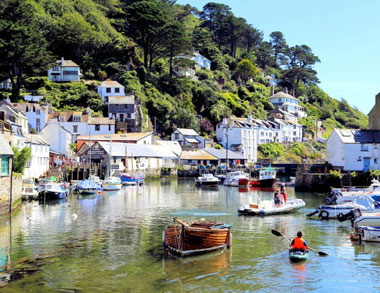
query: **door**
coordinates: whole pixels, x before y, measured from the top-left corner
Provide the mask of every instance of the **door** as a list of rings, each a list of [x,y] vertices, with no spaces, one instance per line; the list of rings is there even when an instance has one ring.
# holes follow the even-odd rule
[[[370,168],[370,159],[369,157],[365,157],[364,159],[363,157],[363,162],[364,166],[363,171],[365,172],[369,172]]]
[[[124,114],[120,114],[120,121],[123,122],[124,122]]]

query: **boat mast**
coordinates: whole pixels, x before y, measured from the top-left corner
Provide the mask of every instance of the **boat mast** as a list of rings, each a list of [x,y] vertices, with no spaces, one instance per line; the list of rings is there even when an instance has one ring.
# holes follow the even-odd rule
[[[109,178],[111,175],[111,165],[112,149],[112,134],[110,134],[110,140],[109,155]]]
[[[90,165],[89,176],[90,174],[89,178],[91,176],[92,170],[92,163],[91,152],[92,154],[91,145],[92,141],[91,136],[91,125],[89,125],[89,155]]]
[[[126,173],[128,168],[127,159],[127,145],[125,145],[125,171]]]

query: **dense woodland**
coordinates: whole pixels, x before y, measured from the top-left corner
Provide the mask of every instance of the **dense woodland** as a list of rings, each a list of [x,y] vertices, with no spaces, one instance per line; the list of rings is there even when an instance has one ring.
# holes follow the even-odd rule
[[[327,138],[334,127],[363,128],[367,127],[367,117],[344,100],[339,101],[330,97],[318,87],[318,77],[314,65],[320,61],[309,46],[303,44],[289,46],[284,35],[279,31],[270,33],[269,41],[264,40],[262,31],[250,24],[244,19],[234,15],[229,6],[211,2],[205,5],[201,11],[189,5],[182,6],[171,0],[152,0],[148,1],[118,0],[4,0],[0,2],[0,80],[10,78],[14,87],[11,92],[0,92],[1,98],[9,96],[16,102],[26,93],[42,95],[57,109],[83,109],[89,105],[98,115],[105,113],[106,109],[96,91],[99,83],[108,78],[116,80],[126,87],[126,92],[134,93],[142,102],[146,125],[151,126],[154,119],[159,136],[166,137],[177,127],[194,128],[206,136],[213,137],[214,127],[225,116],[265,118],[273,106],[269,101],[270,89],[267,80],[262,76],[273,75],[277,80],[275,91],[287,88],[291,94],[299,98],[300,103],[306,110],[308,117],[299,121],[311,135],[314,131],[314,121],[322,119]],[[81,67],[83,82],[54,84],[47,79],[47,68],[62,56],[66,59],[71,59]],[[194,66],[192,61],[175,56],[188,53],[192,50],[196,50],[211,61],[211,71],[201,70],[196,72],[197,80],[178,77],[173,72],[173,66]]]

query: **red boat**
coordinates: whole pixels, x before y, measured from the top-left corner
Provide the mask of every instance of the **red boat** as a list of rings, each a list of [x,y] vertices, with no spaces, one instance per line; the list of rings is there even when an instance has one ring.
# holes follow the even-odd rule
[[[268,166],[269,167],[263,170],[260,170],[259,175],[259,179],[254,179],[250,181],[249,186],[252,187],[272,187],[275,185],[276,179],[276,170]]]

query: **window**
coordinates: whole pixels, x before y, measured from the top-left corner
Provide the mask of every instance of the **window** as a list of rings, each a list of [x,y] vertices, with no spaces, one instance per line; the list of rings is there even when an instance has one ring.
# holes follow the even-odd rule
[[[73,125],[73,133],[77,133],[78,131],[78,125]]]
[[[374,164],[377,164],[377,158],[374,158]]]
[[[73,116],[73,121],[76,122],[80,122],[81,120],[81,116]]]
[[[111,93],[111,88],[106,88],[106,93]]]
[[[175,139],[179,139],[179,134],[177,133],[175,133]]]
[[[127,113],[127,118],[130,118],[128,119],[132,118],[132,114],[131,113]]]
[[[120,92],[120,88],[115,88],[115,93],[119,93]]]
[[[361,144],[361,151],[368,151],[368,144]]]
[[[111,131],[111,125],[109,125],[109,131]]]
[[[59,71],[59,67],[53,67],[52,70],[55,71]]]
[[[101,125],[97,124],[95,126],[95,131],[100,131],[100,126]]]
[[[63,75],[78,75],[78,71],[63,71]]]
[[[192,162],[192,160],[187,160],[187,161],[190,165]]]
[[[1,156],[1,176],[5,176],[9,175],[9,157],[7,156]]]
[[[36,110],[36,114],[39,115],[40,115],[40,110]]]

